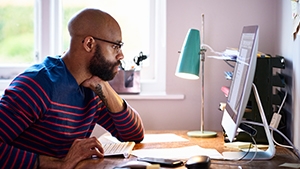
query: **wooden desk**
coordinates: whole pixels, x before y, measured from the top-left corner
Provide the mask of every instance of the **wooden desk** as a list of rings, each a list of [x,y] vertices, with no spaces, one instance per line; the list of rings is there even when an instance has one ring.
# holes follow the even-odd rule
[[[225,151],[230,151],[224,146],[224,142],[223,138],[222,133],[218,133],[217,137],[211,138],[195,138],[186,136],[187,131],[181,130],[171,130],[169,131],[146,131],[147,134],[169,133],[173,133],[178,135],[189,140],[188,142],[183,142],[161,143],[140,143],[135,145],[134,149],[142,149],[165,148],[175,148],[194,145],[198,145],[204,148],[212,148],[217,150],[221,153]],[[264,161],[253,161],[245,165],[241,165],[243,169],[275,169],[277,168],[284,169],[284,167],[280,167],[278,166],[286,162],[295,163],[300,163],[300,161],[295,154],[294,154],[288,149],[277,146],[276,153],[275,157],[270,160]],[[111,169],[118,165],[132,160],[136,160],[136,157],[132,156],[127,159],[120,157],[106,157],[103,159],[92,159],[81,162],[77,166],[78,169],[82,168],[87,169],[91,168],[92,169]],[[238,168],[238,166],[232,164],[242,164],[248,161],[230,161],[216,160],[212,160],[211,169],[219,169],[217,168],[227,169]],[[182,166],[175,169],[185,169],[186,167]],[[221,163],[223,164],[216,164]]]

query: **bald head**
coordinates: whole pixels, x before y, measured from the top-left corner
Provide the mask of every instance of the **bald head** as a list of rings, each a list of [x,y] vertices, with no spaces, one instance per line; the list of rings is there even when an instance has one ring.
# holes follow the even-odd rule
[[[114,18],[107,13],[100,10],[98,9],[88,8],[80,11],[71,18],[68,25],[68,29],[71,37],[77,37],[94,36],[104,38],[109,38],[107,37],[112,36],[115,34],[121,34],[121,30],[118,23],[117,22]]]

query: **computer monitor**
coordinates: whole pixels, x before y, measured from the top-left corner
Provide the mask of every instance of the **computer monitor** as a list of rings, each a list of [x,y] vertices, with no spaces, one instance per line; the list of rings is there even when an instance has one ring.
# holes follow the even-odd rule
[[[227,100],[226,108],[225,108],[223,117],[227,117],[224,115],[230,115],[230,120],[234,123],[229,123],[226,119],[222,120],[222,125],[226,133],[228,140],[232,142],[236,135],[237,130],[243,117],[249,98],[251,92],[256,66],[258,46],[258,34],[259,30],[258,26],[245,26],[243,29],[239,46],[239,55],[237,58],[233,74],[229,92]]]
[[[225,131],[228,140],[231,142],[233,141],[236,135],[243,118],[250,95],[252,89],[254,76],[255,74],[257,57],[258,47],[259,31],[259,27],[255,25],[256,26],[244,26],[242,32],[239,47],[239,55],[237,58],[234,70],[229,92],[226,106],[223,115],[222,122],[222,126]],[[253,153],[248,153],[243,157],[243,153],[226,153],[228,152],[224,153],[223,152],[224,158],[229,158],[233,159],[242,157],[245,159],[255,158]],[[274,152],[271,152],[271,154],[267,153],[267,155],[260,155],[260,153],[254,154],[259,156],[256,157],[265,159],[272,158]],[[260,113],[262,113],[261,115],[265,120],[265,117],[260,101],[257,91],[256,91],[255,95],[259,104],[258,107],[262,109]],[[268,124],[264,124],[266,132],[270,132],[268,126]]]

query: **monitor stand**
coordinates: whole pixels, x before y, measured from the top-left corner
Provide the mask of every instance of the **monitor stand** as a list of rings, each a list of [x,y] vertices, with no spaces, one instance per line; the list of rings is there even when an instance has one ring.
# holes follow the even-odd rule
[[[247,152],[241,152],[243,151],[237,152],[223,152],[224,159],[235,160],[241,159],[244,156],[243,160],[252,160],[250,159],[258,160],[268,160],[274,157],[276,150],[275,151],[275,146],[272,139],[269,127],[261,102],[257,89],[254,83],[252,86],[255,97],[259,110],[260,114],[263,124],[264,129],[266,134],[268,143],[269,143],[268,148],[267,150],[260,150],[252,152],[253,151]]]

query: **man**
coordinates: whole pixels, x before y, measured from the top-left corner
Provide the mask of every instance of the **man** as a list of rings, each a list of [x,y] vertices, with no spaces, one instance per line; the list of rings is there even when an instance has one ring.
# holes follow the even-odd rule
[[[121,141],[130,141],[141,142],[144,137],[144,130],[142,122],[137,112],[126,103],[111,87],[107,81],[113,79],[118,70],[120,60],[124,58],[121,48],[123,44],[121,30],[117,22],[108,14],[97,9],[84,9],[75,15],[70,21],[68,27],[71,38],[69,50],[60,57],[47,57],[43,63],[32,66],[15,78],[6,90],[0,101],[0,163],[3,168],[74,168],[80,161],[91,158],[92,154],[102,158],[104,152],[99,141],[95,137],[88,138],[97,122]]]

